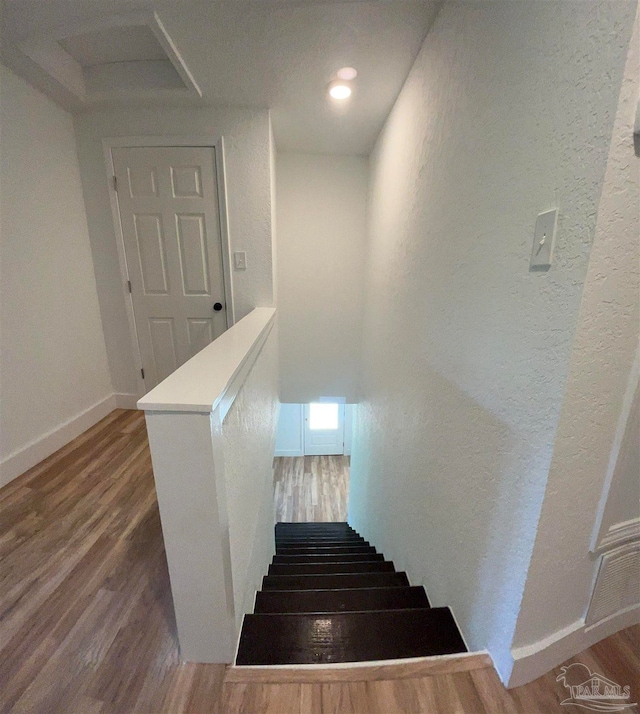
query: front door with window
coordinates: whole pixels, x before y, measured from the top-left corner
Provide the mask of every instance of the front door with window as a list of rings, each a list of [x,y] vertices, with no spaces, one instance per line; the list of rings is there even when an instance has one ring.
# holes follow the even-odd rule
[[[117,185],[117,197],[138,341],[141,354],[145,388],[147,392],[227,329],[221,241],[221,235],[214,147],[146,147],[113,149],[113,160]]]
[[[336,403],[313,403],[305,405],[304,444],[304,455],[324,455],[343,454],[344,446],[344,423],[345,405]]]

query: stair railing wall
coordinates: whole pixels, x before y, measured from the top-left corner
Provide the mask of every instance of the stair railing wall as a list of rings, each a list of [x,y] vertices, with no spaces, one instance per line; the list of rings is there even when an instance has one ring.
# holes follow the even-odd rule
[[[231,663],[243,614],[252,610],[252,597],[275,550],[273,530],[272,463],[279,405],[277,394],[277,339],[274,308],[258,308],[222,335],[140,400],[138,405],[145,412],[182,661]]]

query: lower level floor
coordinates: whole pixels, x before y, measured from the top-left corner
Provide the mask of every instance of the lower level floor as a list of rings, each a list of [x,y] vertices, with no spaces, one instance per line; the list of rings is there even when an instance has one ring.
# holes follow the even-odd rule
[[[311,683],[227,682],[225,665],[180,664],[168,574],[143,414],[135,411],[117,411],[0,491],[0,712],[80,714],[201,714],[209,713],[288,714],[393,714],[399,712],[487,714],[548,714],[565,712],[566,690],[556,670],[523,687],[506,691],[492,668],[423,677],[411,670],[392,679],[373,677],[367,680]],[[275,464],[276,506],[294,519],[344,520],[349,467],[333,462],[325,473],[320,461]],[[640,625],[611,636],[568,662],[582,662],[593,671],[632,688],[632,702],[640,701]],[[324,508],[335,509],[336,518],[328,518]],[[337,504],[330,501],[337,484]]]

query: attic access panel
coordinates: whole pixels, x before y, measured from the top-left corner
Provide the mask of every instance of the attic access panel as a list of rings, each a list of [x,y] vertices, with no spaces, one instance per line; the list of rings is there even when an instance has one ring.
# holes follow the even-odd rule
[[[101,22],[65,30],[51,37],[26,40],[21,46],[22,51],[41,66],[51,77],[60,81],[83,102],[96,98],[104,98],[124,92],[142,92],[160,90],[174,90],[193,93],[200,97],[201,92],[177,48],[156,13],[137,13],[133,15],[111,17]]]

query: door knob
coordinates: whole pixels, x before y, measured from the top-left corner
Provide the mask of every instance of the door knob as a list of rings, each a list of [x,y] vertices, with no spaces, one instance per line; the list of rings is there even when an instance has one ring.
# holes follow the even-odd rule
[[[217,312],[222,310],[223,306],[220,302],[216,302],[213,306],[213,310]]]

